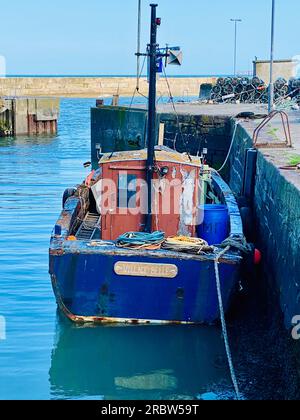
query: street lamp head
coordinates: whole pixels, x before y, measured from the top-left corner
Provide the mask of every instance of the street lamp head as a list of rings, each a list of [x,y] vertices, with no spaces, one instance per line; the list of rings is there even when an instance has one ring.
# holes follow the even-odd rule
[[[242,19],[230,19],[230,21],[235,22],[242,22]]]

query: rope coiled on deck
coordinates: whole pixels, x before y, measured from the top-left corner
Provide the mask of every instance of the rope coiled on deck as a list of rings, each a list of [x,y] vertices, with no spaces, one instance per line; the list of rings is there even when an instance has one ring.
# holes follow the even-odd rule
[[[183,236],[177,236],[175,237],[170,237],[165,240],[162,246],[162,248],[172,251],[179,252],[183,252],[199,254],[204,253],[213,252],[213,247],[209,246],[205,240],[199,238],[195,238]]]
[[[165,239],[165,232],[157,231],[152,233],[140,232],[128,232],[122,235],[117,239],[116,246],[122,248],[145,249],[160,249],[161,245]]]

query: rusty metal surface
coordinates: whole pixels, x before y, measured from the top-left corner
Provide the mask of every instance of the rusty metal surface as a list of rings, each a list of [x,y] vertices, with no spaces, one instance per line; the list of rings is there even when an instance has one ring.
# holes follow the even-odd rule
[[[256,127],[253,133],[253,141],[254,147],[259,148],[271,148],[275,147],[278,148],[287,147],[292,148],[292,141],[289,121],[289,117],[287,113],[283,111],[278,111],[274,110]],[[285,142],[269,142],[259,143],[258,140],[259,135],[263,128],[267,126],[276,116],[280,116],[283,129],[285,137]]]
[[[60,309],[65,315],[69,320],[77,324],[110,324],[145,325],[194,325],[198,323],[190,322],[177,321],[155,320],[138,319],[120,318],[104,317],[94,316],[79,316],[70,312],[70,311],[64,304],[58,289],[56,280],[55,275],[52,274],[51,277],[52,284],[56,299],[58,305]]]

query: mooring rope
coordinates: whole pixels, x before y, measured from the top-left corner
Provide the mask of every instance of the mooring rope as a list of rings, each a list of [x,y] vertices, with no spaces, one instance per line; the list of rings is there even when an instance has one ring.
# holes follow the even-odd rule
[[[238,125],[238,121],[235,121],[235,125],[233,134],[229,150],[225,160],[221,167],[217,170],[217,172],[221,172],[225,167],[231,154],[231,152],[234,142],[237,130]]]
[[[247,241],[245,237],[246,236],[236,235],[232,235],[225,239],[220,246],[222,248],[231,247],[229,248],[238,250],[243,253],[246,254],[250,253],[252,250],[251,246]]]
[[[222,297],[220,280],[219,261],[222,257],[230,248],[230,246],[228,246],[220,252],[216,257],[214,261],[215,273],[216,283],[218,298],[222,328],[222,330],[225,346],[228,363],[230,371],[231,378],[235,391],[237,400],[240,400],[240,393],[238,384],[233,364],[231,352],[230,348],[226,323]]]

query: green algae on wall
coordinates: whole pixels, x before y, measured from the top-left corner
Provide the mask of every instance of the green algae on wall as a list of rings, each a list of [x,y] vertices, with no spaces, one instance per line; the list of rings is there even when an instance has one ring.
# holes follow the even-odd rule
[[[94,168],[96,168],[98,163],[99,154],[104,153],[111,153],[117,151],[134,150],[143,149],[146,144],[146,134],[147,112],[142,109],[131,109],[123,107],[103,106],[96,108],[92,108],[91,113],[91,137],[92,163]]]

